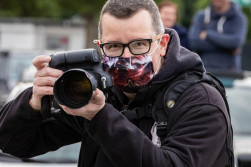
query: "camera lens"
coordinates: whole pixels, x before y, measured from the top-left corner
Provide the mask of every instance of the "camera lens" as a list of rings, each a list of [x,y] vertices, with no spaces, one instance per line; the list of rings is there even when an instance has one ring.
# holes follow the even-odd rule
[[[68,81],[65,85],[66,86],[65,91],[66,96],[73,100],[80,101],[85,101],[87,97],[88,97],[93,93],[89,91],[93,90],[91,88],[91,84],[89,80],[85,77],[82,75],[72,75],[74,76],[69,76]]]
[[[97,88],[97,84],[95,79],[91,74],[84,70],[80,69],[71,69],[73,70],[66,71],[56,82],[54,86],[54,96],[57,102],[64,105],[69,107],[70,108],[79,108],[87,104],[91,98],[94,90]]]

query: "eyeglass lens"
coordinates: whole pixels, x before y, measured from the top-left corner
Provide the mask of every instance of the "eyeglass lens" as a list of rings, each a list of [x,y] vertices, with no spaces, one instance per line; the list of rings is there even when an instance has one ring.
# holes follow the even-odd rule
[[[124,47],[127,46],[128,46],[131,53],[136,55],[139,54],[143,54],[149,51],[150,49],[150,41],[146,39],[142,39],[144,40],[139,40],[133,41],[127,44],[117,43],[108,43],[103,45],[103,50],[106,55],[110,57],[115,57],[120,56],[122,55],[124,51]]]

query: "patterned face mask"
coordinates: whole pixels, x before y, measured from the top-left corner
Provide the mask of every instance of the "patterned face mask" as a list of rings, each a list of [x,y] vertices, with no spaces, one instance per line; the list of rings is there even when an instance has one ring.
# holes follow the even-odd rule
[[[103,66],[104,70],[112,75],[115,86],[125,92],[130,93],[134,93],[140,88],[148,84],[152,78],[153,76],[153,68],[152,59],[151,55],[147,55],[145,56],[141,55],[139,56],[135,56],[127,58],[117,57],[113,58],[104,56],[103,62]]]
[[[130,93],[136,93],[138,89],[139,89],[145,86],[150,82],[154,75],[153,65],[152,60],[152,55],[157,48],[158,46],[154,49],[154,51],[149,54],[141,55],[135,55],[131,57],[108,57],[104,55],[103,58],[102,65],[103,63],[103,69],[107,72],[112,75],[115,86],[125,92]]]

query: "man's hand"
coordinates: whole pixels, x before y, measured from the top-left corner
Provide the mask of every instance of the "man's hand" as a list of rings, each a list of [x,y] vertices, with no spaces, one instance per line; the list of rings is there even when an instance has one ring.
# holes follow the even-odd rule
[[[93,93],[92,97],[88,104],[81,108],[77,109],[72,109],[62,105],[60,105],[65,112],[71,115],[80,116],[85,118],[89,120],[90,120],[104,107],[105,103],[105,97],[102,91],[98,89],[96,89]]]
[[[200,38],[201,40],[205,40],[207,36],[207,31],[202,31],[200,34]]]
[[[33,84],[33,92],[30,99],[29,103],[32,109],[35,110],[41,110],[41,100],[44,95],[52,95],[53,93],[53,87],[55,82],[60,75],[62,75],[63,71],[55,69],[48,67],[48,62],[50,62],[51,58],[50,56],[38,56],[34,58],[32,62],[35,67],[36,67],[37,71],[35,74]]]
[[[237,48],[233,51],[233,55],[237,55],[241,54],[241,48]]]

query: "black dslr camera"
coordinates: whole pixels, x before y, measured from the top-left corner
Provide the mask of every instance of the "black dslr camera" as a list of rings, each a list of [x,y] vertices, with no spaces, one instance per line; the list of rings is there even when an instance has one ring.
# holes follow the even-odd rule
[[[79,108],[84,106],[88,103],[92,96],[94,89],[98,88],[104,92],[110,89],[113,85],[112,78],[107,72],[103,71],[102,65],[100,61],[100,57],[98,53],[95,49],[85,49],[81,50],[69,51],[62,52],[58,52],[51,55],[51,60],[49,63],[49,67],[56,68],[65,72],[59,77],[55,83],[53,91],[54,91],[54,98],[57,103],[64,105],[70,108]]]

